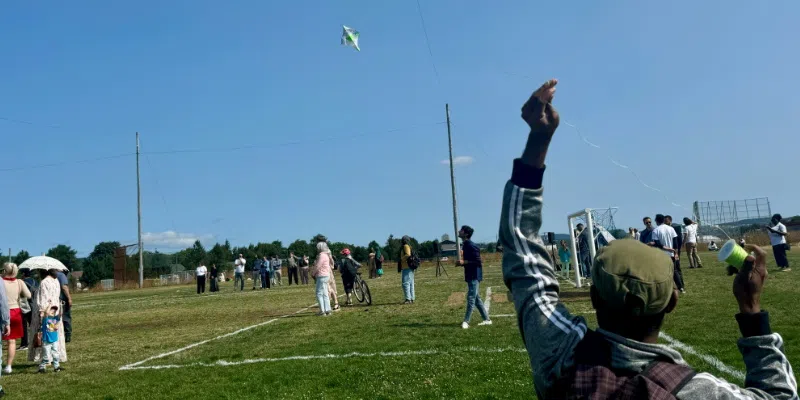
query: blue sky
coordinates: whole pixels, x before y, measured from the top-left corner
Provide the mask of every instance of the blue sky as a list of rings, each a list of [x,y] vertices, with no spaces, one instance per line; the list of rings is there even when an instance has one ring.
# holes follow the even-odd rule
[[[616,206],[618,226],[638,226],[642,215],[660,212],[687,215],[607,160],[606,153],[637,170],[646,182],[665,191],[675,202],[689,206],[693,200],[722,200],[769,196],[773,210],[790,216],[799,213],[791,159],[800,142],[797,134],[800,57],[796,49],[800,3],[789,1],[759,2],[562,2],[421,0],[438,77],[434,74],[415,1],[174,1],[9,3],[0,15],[0,118],[1,149],[0,180],[3,186],[0,247],[37,253],[63,242],[86,254],[102,239],[134,243],[137,234],[134,156],[44,168],[30,166],[129,154],[134,151],[134,132],[141,132],[142,156],[143,215],[148,249],[166,250],[198,237],[207,243],[228,238],[236,245],[260,241],[307,239],[321,231],[333,239],[364,244],[373,239],[383,242],[390,232],[430,240],[452,230],[446,139],[444,102],[451,103],[455,154],[473,160],[456,168],[460,221],[474,226],[477,240],[495,239],[504,183],[510,175],[511,160],[520,154],[528,131],[519,117],[519,107],[540,82],[552,76],[561,79],[556,101],[564,120],[577,125],[588,139],[604,147],[605,154],[582,143],[573,129],[562,124],[549,155],[544,230],[566,231],[566,214],[583,208]],[[360,30],[362,52],[338,45],[342,23]]]

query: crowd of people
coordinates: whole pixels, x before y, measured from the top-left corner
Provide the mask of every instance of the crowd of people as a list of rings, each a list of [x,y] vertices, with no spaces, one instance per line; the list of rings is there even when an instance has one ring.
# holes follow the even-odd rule
[[[54,269],[46,270],[38,270],[39,280],[35,279],[33,272],[29,269],[20,270],[17,264],[7,261],[3,266],[2,275],[3,283],[0,287],[0,330],[5,351],[4,367],[1,374],[12,374],[17,351],[27,351],[27,360],[38,364],[38,373],[45,373],[48,365],[52,364],[54,372],[64,371],[60,364],[67,361],[66,343],[71,342],[72,326],[71,314],[72,300],[67,276],[64,271]],[[0,397],[6,394],[0,385]]]
[[[767,273],[765,252],[760,247],[749,245],[745,248],[751,253],[734,273],[732,294],[739,306],[739,313],[735,316],[741,335],[738,344],[746,369],[744,386],[740,387],[708,373],[698,373],[688,366],[678,351],[658,343],[663,320],[677,308],[682,281],[676,274],[676,256],[680,247],[674,240],[679,236],[670,226],[668,216],[657,215],[655,229],[649,217],[644,219],[646,227],[638,240],[617,240],[600,249],[589,265],[591,303],[596,312],[598,329],[589,329],[584,317],[572,315],[559,298],[559,286],[554,267],[539,232],[542,223],[543,183],[546,155],[560,118],[552,104],[557,80],[550,80],[536,90],[522,109],[522,117],[530,127],[527,143],[521,157],[515,160],[512,175],[504,190],[500,237],[504,249],[503,276],[513,298],[522,337],[528,351],[535,389],[539,398],[558,399],[588,398],[595,399],[641,398],[674,399],[798,399],[797,385],[790,363],[784,352],[782,337],[771,330],[768,314],[760,308]],[[773,218],[769,231],[776,235],[773,247],[781,245],[786,235]]]

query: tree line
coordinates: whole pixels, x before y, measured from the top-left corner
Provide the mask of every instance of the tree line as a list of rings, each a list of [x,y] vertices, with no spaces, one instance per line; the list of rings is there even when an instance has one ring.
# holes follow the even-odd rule
[[[174,253],[167,253],[145,250],[142,257],[145,278],[157,278],[162,275],[193,269],[202,262],[208,266],[215,264],[223,269],[232,268],[234,258],[240,253],[249,261],[266,256],[272,258],[273,256],[284,259],[292,252],[298,257],[306,255],[313,259],[316,255],[315,239],[309,240],[296,240],[286,247],[281,241],[261,242],[244,246],[234,246],[227,240],[223,243],[216,243],[208,249],[200,241],[196,241],[192,246]],[[60,244],[48,250],[45,255],[58,259],[72,271],[82,271],[81,283],[91,288],[102,280],[114,278],[114,257],[116,249],[122,246],[119,242],[99,242],[88,256],[79,259],[77,251],[66,245]],[[329,247],[336,256],[345,248],[349,248],[354,258],[360,262],[366,262],[370,252],[379,249],[387,262],[397,261],[401,246],[401,239],[390,234],[382,246],[373,239],[366,247],[344,242],[329,242]],[[434,240],[420,241],[411,237],[410,244],[422,259],[431,259],[436,256]],[[0,263],[10,261],[19,265],[31,256],[27,251],[21,250],[14,256],[0,255]],[[137,251],[125,256],[126,272],[132,274],[138,270],[139,256]],[[478,243],[479,247],[488,252],[495,252],[495,243]]]

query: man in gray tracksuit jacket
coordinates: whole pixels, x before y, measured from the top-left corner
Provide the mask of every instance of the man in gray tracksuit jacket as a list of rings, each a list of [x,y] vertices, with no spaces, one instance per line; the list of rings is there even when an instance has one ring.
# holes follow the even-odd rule
[[[679,353],[657,341],[664,316],[676,307],[678,295],[670,278],[672,271],[667,257],[634,241],[620,240],[600,252],[593,266],[591,295],[600,328],[595,332],[588,330],[584,317],[573,316],[559,300],[559,286],[551,260],[539,234],[542,218],[542,181],[547,150],[559,121],[558,112],[551,106],[557,80],[550,80],[536,91],[522,109],[522,116],[531,129],[523,156],[515,161],[512,177],[505,187],[500,232],[503,249],[503,276],[514,300],[519,325],[530,359],[536,391],[540,398],[560,397],[554,392],[576,367],[576,346],[588,335],[607,341],[610,348],[609,365],[615,369],[642,373],[648,365],[658,360],[681,365],[686,364]],[[760,296],[766,276],[766,254],[755,246],[747,248],[756,255],[750,256],[734,279],[733,291],[741,312],[735,316],[743,337],[737,342],[746,366],[745,387],[739,387],[707,373],[698,373],[680,385],[673,394],[679,399],[798,399],[797,384],[789,362],[783,351],[783,338],[770,330],[768,314],[760,309]],[[650,269],[640,268],[644,260]],[[634,283],[627,272],[636,278]]]

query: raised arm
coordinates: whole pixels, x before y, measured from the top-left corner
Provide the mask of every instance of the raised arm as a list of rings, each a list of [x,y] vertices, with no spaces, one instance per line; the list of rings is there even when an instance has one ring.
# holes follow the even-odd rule
[[[559,122],[558,114],[551,104],[557,80],[550,80],[536,91],[522,108],[522,118],[527,122],[531,129],[522,158],[515,160],[512,176],[505,188],[499,235],[504,249],[503,260],[503,275],[506,284],[511,291],[518,317],[518,322],[531,362],[536,390],[541,397],[574,361],[574,349],[587,330],[583,317],[573,317],[559,301],[559,286],[550,257],[539,234],[542,218],[542,180],[545,167],[545,159],[550,142]]]
[[[746,368],[745,389],[719,379],[707,373],[700,373],[678,393],[678,398],[731,399],[771,399],[786,400],[798,398],[797,385],[790,363],[784,352],[784,341],[780,335],[771,331],[768,312],[761,310],[760,298],[767,275],[765,251],[758,246],[746,245],[746,250],[755,254],[748,257],[741,271],[738,271],[733,284],[733,293],[739,305],[740,313],[735,316],[742,336],[737,343]]]

